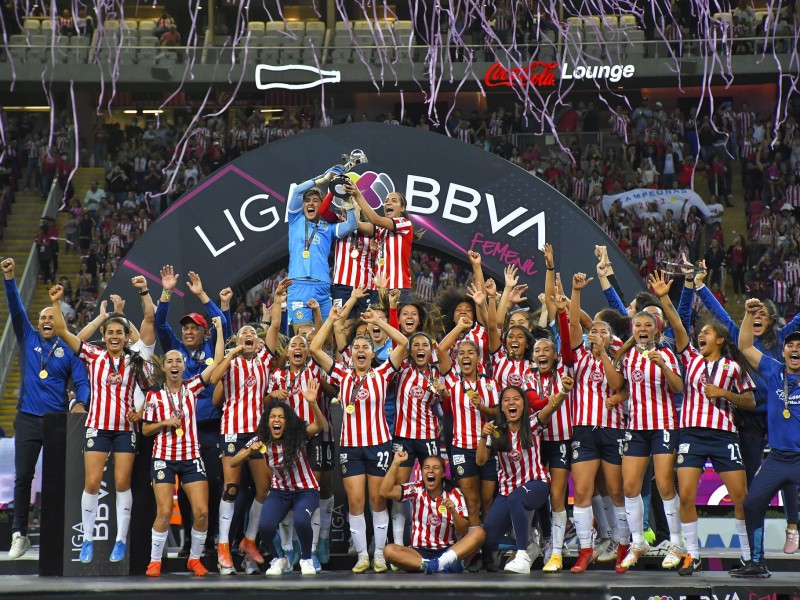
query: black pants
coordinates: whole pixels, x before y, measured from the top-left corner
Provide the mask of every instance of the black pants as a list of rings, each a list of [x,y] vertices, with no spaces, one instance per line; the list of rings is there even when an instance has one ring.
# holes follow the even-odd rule
[[[222,469],[219,442],[219,431],[220,423],[217,419],[213,421],[205,421],[198,423],[198,437],[202,459],[205,466],[208,482],[208,532],[205,545],[212,547],[218,530],[218,522],[219,506],[222,490]],[[191,506],[186,495],[181,487],[178,494],[178,501],[186,542],[187,546],[191,539],[191,532],[193,521]]]
[[[764,450],[767,443],[766,415],[762,413],[748,413],[741,411],[737,416],[737,423],[741,455],[745,467],[748,489],[751,487],[755,475],[762,463]],[[788,524],[798,524],[798,486],[790,482],[780,488],[783,494],[784,510]]]
[[[14,422],[15,430],[14,444],[15,448],[15,472],[14,505],[12,532],[19,532],[23,535],[27,535],[28,520],[30,505],[32,482],[34,477],[36,464],[43,444],[43,434],[44,418],[27,413],[18,412]]]

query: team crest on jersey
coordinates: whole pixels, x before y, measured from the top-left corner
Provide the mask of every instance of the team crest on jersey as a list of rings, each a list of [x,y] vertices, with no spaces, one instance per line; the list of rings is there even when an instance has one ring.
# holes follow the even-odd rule
[[[425,391],[421,386],[412,386],[409,391],[409,396],[415,400],[419,400],[423,398]]]
[[[64,352],[63,348],[59,347],[57,347],[54,352],[54,356],[57,358],[61,358],[64,356]]]
[[[578,459],[579,455],[579,454],[578,450],[574,450],[572,453],[572,457],[574,460]]]
[[[644,381],[644,374],[642,370],[638,369],[634,369],[632,373],[632,380],[636,383],[640,383]]]
[[[508,383],[511,385],[515,386],[519,386],[522,384],[523,380],[522,376],[516,373],[513,373],[508,376]]]
[[[229,453],[231,454],[235,452],[235,445],[232,443],[230,443],[227,448]]]
[[[88,439],[86,443],[86,444],[88,448],[92,448],[94,445],[94,440],[92,439]]]
[[[345,475],[347,473],[347,469],[346,465],[341,465],[341,471],[342,475]]]
[[[114,385],[118,385],[120,384],[122,380],[122,376],[117,373],[113,373],[106,376],[106,383],[109,384]]]
[[[680,454],[679,454],[677,458],[677,462],[678,464],[682,464],[684,461],[684,455]]]
[[[162,480],[165,478],[165,474],[163,470],[159,470],[157,474],[157,478],[160,480]]]
[[[514,450],[508,453],[508,457],[511,461],[515,462],[519,462],[522,458],[522,454],[518,451]]]
[[[595,382],[599,382],[602,381],[604,376],[602,372],[598,370],[596,370],[591,372],[590,377],[591,381]]]
[[[462,475],[464,474],[464,467],[462,466],[458,466],[456,470],[457,474],[461,476]]]
[[[705,374],[702,374],[699,379],[699,385],[701,386],[705,386],[708,382],[708,380]]]
[[[361,387],[358,391],[356,396],[358,400],[360,400],[364,401],[369,399],[369,390],[365,388]]]
[[[438,515],[432,514],[430,515],[429,515],[427,520],[429,525],[433,526],[437,526],[441,525],[441,519]]]
[[[253,387],[256,383],[256,379],[255,377],[251,375],[244,382],[246,387]]]
[[[298,310],[295,314],[295,315],[297,319],[301,319],[303,318],[303,314],[302,311]]]

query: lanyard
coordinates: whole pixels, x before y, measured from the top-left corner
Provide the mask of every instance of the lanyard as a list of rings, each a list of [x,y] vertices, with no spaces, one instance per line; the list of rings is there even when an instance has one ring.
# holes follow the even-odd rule
[[[414,367],[419,375],[423,380],[423,389],[425,391],[425,395],[422,400],[427,399],[428,395],[432,392],[436,395],[434,386],[434,382],[435,368],[432,368],[430,374],[428,374],[420,369],[414,363]],[[429,383],[427,389],[424,384],[425,382]]]
[[[800,385],[800,379],[797,380],[791,389],[791,391],[788,387],[788,372],[785,368],[783,375],[784,401],[784,409],[783,414],[784,418],[789,419],[791,415],[789,408],[789,397],[790,393],[795,391]]]
[[[176,405],[173,401],[173,397],[171,392],[165,384],[164,388],[172,411],[173,416],[178,418],[182,418],[183,414],[182,407],[182,400],[185,396],[185,389],[182,383],[180,390],[178,393],[178,397],[180,400],[180,406],[176,407]]]
[[[119,363],[115,364],[112,356],[108,353],[109,365],[116,381],[121,381],[120,369],[124,366],[124,352],[120,357]]]
[[[355,402],[358,393],[366,381],[368,376],[372,374],[372,369],[370,368],[369,372],[360,379],[355,387],[351,391],[347,406],[353,406]],[[355,377],[359,377],[355,373],[355,371],[353,371]]]
[[[719,366],[719,364],[723,359],[721,358],[716,361],[713,361],[713,366],[709,374],[708,365],[709,361],[703,360],[704,371],[706,375],[706,384],[715,385],[714,380],[715,374]]]
[[[302,367],[302,368],[291,380],[291,382],[289,378],[291,373],[291,369],[287,367],[286,377],[286,381],[287,391],[291,394],[296,382],[302,375],[307,368],[307,364]]]
[[[537,393],[541,399],[548,398],[552,395],[554,386],[554,382],[556,375],[554,371],[550,378],[549,376],[549,381],[547,390],[545,390],[542,380],[543,375],[539,371],[535,375],[537,387]],[[548,393],[545,396],[545,391]]]
[[[463,394],[465,394],[471,401],[474,397],[479,395],[478,391],[480,383],[479,378],[476,382],[475,389],[471,385],[467,385],[466,381],[463,377],[463,375],[460,375],[460,380]]]
[[[46,367],[47,363],[58,346],[58,340],[56,340],[45,358],[42,353],[40,356],[40,372],[46,371]],[[44,339],[42,338],[42,346],[44,346]]]
[[[308,218],[305,221],[304,246],[304,251],[308,251],[310,246],[313,242],[313,240],[317,232],[319,225],[319,221],[315,222],[310,239],[308,236]]]

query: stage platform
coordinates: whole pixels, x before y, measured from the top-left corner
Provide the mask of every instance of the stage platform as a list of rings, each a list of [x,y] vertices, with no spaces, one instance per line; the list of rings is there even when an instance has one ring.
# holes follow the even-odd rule
[[[5,552],[0,553],[0,598],[56,598],[123,597],[149,600],[158,598],[202,600],[224,596],[239,598],[267,595],[271,599],[315,600],[334,596],[358,599],[385,598],[462,598],[466,595],[473,598],[516,597],[571,600],[800,600],[800,556],[769,551],[767,558],[773,577],[761,580],[741,580],[730,577],[726,571],[736,561],[736,551],[715,548],[704,556],[704,571],[687,578],[659,569],[660,557],[645,557],[634,570],[623,575],[616,574],[610,565],[592,565],[586,573],[577,575],[567,572],[576,556],[564,556],[565,572],[546,575],[541,572],[541,559],[535,562],[531,574],[526,576],[501,573],[438,575],[395,573],[354,575],[348,571],[354,559],[344,556],[332,557],[331,569],[315,577],[303,577],[297,572],[289,576],[270,578],[260,575],[220,576],[214,572],[205,578],[194,578],[185,571],[185,562],[172,555],[164,561],[164,574],[158,579],[141,576],[80,578],[38,577],[38,552],[34,549],[21,559],[10,561]]]

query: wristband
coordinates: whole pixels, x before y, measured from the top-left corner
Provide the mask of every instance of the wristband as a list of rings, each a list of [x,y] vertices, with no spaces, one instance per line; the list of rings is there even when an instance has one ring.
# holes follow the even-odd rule
[[[168,300],[171,298],[172,292],[172,291],[163,290],[162,293],[162,297],[164,300]]]
[[[149,294],[149,290],[147,289],[140,291],[140,296],[145,296]]]
[[[74,399],[69,402],[68,409],[71,412],[75,405],[80,404],[86,409],[86,404],[83,402],[76,399]]]
[[[553,267],[547,267],[546,265],[546,270],[550,271],[554,271],[556,269]]]

